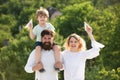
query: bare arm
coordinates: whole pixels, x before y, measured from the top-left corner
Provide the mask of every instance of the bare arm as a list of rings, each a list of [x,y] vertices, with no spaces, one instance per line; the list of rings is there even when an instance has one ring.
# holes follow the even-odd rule
[[[85,29],[89,36],[92,42],[92,47],[104,48],[102,47],[104,47],[104,45],[100,43],[95,40],[93,34],[92,33],[92,29],[88,24],[87,27]]]
[[[32,38],[32,41],[35,37],[35,35],[33,33],[33,25],[32,24],[28,25],[30,26],[29,30],[30,29],[29,35],[31,40]]]
[[[94,40],[95,40],[93,35],[92,32],[92,26],[91,28],[88,24],[86,27],[86,29],[85,29],[91,40],[91,41]]]

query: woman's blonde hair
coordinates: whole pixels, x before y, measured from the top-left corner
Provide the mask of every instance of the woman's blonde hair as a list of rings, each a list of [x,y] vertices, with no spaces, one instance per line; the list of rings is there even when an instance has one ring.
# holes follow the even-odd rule
[[[69,44],[70,40],[72,37],[76,39],[77,41],[78,39],[79,44],[78,51],[81,51],[86,49],[86,44],[84,39],[78,35],[74,33],[69,36],[68,37],[66,40],[66,42],[64,44],[65,49],[69,50],[70,48]]]
[[[41,15],[44,16],[49,17],[49,13],[48,10],[42,7],[39,7],[41,8],[37,10],[36,13],[36,18],[39,18],[37,17]]]

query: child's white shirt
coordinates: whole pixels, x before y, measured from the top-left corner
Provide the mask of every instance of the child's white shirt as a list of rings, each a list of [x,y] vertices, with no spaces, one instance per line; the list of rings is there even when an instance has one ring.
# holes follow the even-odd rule
[[[55,28],[54,27],[51,23],[46,23],[46,26],[45,27],[41,27],[39,24],[34,27],[33,29],[33,33],[36,37],[36,41],[40,41],[41,43],[41,32],[46,29],[52,30],[54,33]]]

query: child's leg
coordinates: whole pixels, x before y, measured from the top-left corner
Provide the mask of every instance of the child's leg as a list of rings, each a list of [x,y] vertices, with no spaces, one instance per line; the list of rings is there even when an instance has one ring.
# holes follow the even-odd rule
[[[57,68],[61,69],[62,67],[62,65],[60,61],[60,47],[58,45],[54,45],[53,47],[55,59],[55,68]]]
[[[41,50],[41,46],[36,46],[35,51],[36,63],[41,62],[41,52],[40,54]]]
[[[36,63],[39,63],[41,67],[42,68],[38,71],[43,72],[45,71],[43,67],[43,65],[41,61],[41,53],[40,55],[41,51],[41,46],[36,46],[35,51]]]

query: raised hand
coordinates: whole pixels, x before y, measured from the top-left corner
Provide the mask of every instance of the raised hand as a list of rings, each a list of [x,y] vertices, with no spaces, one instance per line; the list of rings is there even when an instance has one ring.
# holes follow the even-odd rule
[[[92,34],[92,27],[91,27],[85,22],[84,21],[85,30],[88,34],[91,40],[95,40],[93,35]]]
[[[33,28],[33,25],[32,18],[27,24],[25,27],[31,29]]]
[[[91,27],[85,22],[84,21],[85,30],[88,34],[92,34],[92,27]]]
[[[29,29],[32,29],[33,28],[33,24],[31,23],[29,23]]]

